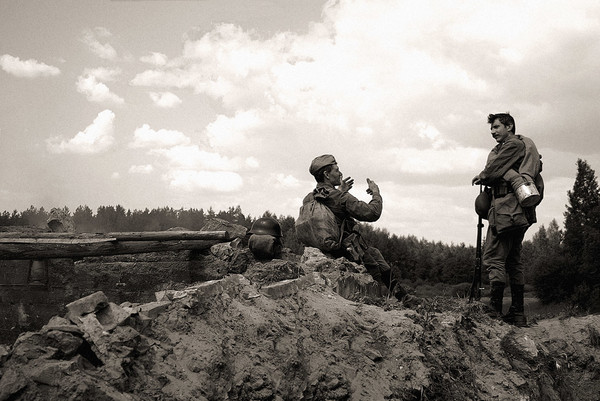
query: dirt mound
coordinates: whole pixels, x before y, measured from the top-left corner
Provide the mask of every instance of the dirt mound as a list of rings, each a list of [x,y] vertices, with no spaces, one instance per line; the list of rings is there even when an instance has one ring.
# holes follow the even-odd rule
[[[11,347],[0,347],[0,400],[431,400],[598,400],[600,389],[600,315],[577,318],[544,320],[529,328],[516,328],[487,317],[481,304],[457,298],[424,299],[413,310],[392,299],[354,264],[311,254],[300,262],[274,261],[252,265],[247,275],[232,274],[223,279],[200,283],[178,290],[167,290],[157,293],[156,303],[114,305],[100,292],[68,305],[66,317],[54,317],[41,331],[22,334]]]

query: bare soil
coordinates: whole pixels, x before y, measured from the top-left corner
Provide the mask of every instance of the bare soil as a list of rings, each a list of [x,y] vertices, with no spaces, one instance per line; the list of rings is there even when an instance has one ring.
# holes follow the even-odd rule
[[[483,302],[467,303],[466,299],[441,297],[426,298],[408,307],[392,298],[368,296],[343,297],[336,292],[340,279],[364,281],[364,273],[314,270],[304,266],[306,274],[297,279],[259,283],[237,273],[202,287],[190,287],[185,296],[175,297],[165,311],[152,318],[137,314],[114,330],[102,332],[109,346],[100,354],[98,341],[85,334],[75,353],[55,352],[64,349],[65,339],[58,346],[47,339],[55,330],[24,334],[10,347],[0,348],[0,400],[381,400],[563,400],[600,401],[600,315],[540,320],[526,328],[517,328],[487,317]]]

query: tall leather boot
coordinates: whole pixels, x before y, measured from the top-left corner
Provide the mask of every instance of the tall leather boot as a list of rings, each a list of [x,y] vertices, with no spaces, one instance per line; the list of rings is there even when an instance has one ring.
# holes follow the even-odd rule
[[[503,296],[504,292],[505,284],[504,282],[491,282],[490,299],[490,306],[492,310],[489,315],[493,318],[498,318],[502,317]]]
[[[503,320],[507,323],[511,324],[518,327],[527,327],[527,320],[524,313],[524,285],[520,284],[511,284],[511,295],[512,301],[511,305],[507,314],[503,316]]]

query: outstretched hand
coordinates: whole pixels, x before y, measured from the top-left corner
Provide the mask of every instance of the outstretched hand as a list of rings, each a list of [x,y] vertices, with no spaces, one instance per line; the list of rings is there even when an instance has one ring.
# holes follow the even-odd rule
[[[369,195],[373,195],[375,193],[379,193],[379,188],[377,184],[373,181],[368,178],[366,180],[368,185],[368,189],[366,191]]]
[[[339,190],[343,192],[347,192],[353,187],[354,181],[351,177],[347,177],[343,179],[341,184]]]

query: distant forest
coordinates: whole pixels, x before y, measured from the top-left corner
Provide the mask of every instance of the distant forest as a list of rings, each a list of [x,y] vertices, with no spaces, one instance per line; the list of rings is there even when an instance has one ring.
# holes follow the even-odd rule
[[[135,231],[161,231],[176,227],[182,227],[189,230],[200,230],[211,218],[217,218],[249,228],[256,219],[262,217],[272,217],[279,221],[282,228],[284,246],[301,255],[304,247],[297,240],[294,227],[295,218],[291,216],[278,216],[267,211],[261,216],[253,217],[244,215],[240,206],[231,207],[224,211],[215,212],[211,207],[206,211],[202,209],[175,209],[168,207],[149,210],[127,210],[118,204],[117,206],[100,206],[95,213],[87,206],[79,206],[72,214],[66,207],[62,209],[66,214],[72,216],[76,231],[82,233],[97,233]],[[412,235],[399,236],[363,223],[360,228],[363,236],[369,244],[378,248],[389,263],[399,266],[403,272],[403,278],[416,284],[435,283],[459,284],[471,281],[475,264],[475,247],[462,244],[447,244],[420,239]],[[0,216],[0,226],[30,226],[47,228],[49,211],[32,206],[24,211],[3,212]],[[527,253],[531,253],[535,247],[530,241],[526,246]],[[548,229],[553,233],[558,229],[553,226]]]
[[[545,303],[566,301],[583,310],[600,311],[600,191],[595,173],[585,161],[579,159],[577,163],[578,173],[572,190],[567,192],[569,203],[564,214],[564,230],[560,228],[555,219],[547,227],[540,225],[531,239],[523,242],[522,261],[525,266],[526,283],[534,288],[537,296]],[[169,207],[131,211],[118,206],[100,206],[95,213],[87,206],[79,206],[72,214],[66,207],[62,210],[72,217],[77,232],[93,233],[135,231],[161,231],[176,227],[182,227],[189,230],[200,230],[210,218],[218,218],[249,228],[256,219],[262,217],[272,217],[278,220],[282,228],[284,246],[301,256],[304,247],[298,242],[294,228],[295,216],[278,216],[268,211],[258,217],[245,216],[239,206],[216,212],[212,209],[174,209]],[[378,248],[389,263],[399,267],[405,280],[415,285],[444,283],[458,286],[471,282],[475,265],[475,247],[462,244],[447,244],[420,239],[412,235],[400,236],[367,224],[361,224],[361,231],[367,243]],[[31,207],[25,211],[1,212],[0,217],[0,226],[34,226],[47,228],[48,212],[42,208]],[[485,270],[482,279],[487,285]]]

